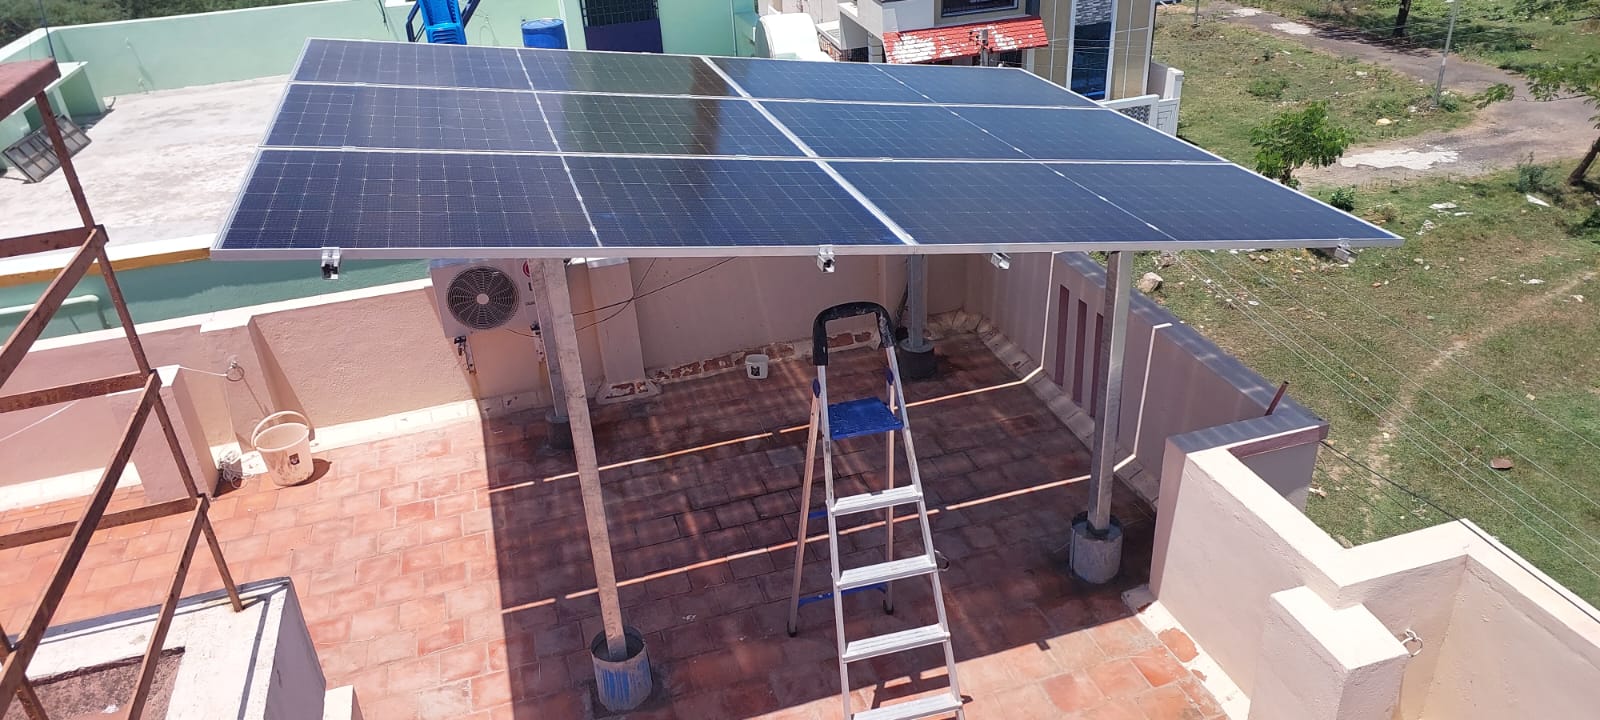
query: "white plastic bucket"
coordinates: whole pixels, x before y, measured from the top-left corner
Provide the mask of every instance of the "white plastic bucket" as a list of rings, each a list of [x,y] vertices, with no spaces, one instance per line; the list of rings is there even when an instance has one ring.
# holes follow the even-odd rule
[[[302,414],[292,411],[282,411],[267,416],[255,428],[251,437],[252,444],[259,452],[275,484],[279,486],[291,486],[308,480],[314,470],[310,449],[311,428],[308,419]]]
[[[760,380],[768,377],[768,372],[769,356],[762,354],[749,354],[745,356],[744,363],[748,378]]]

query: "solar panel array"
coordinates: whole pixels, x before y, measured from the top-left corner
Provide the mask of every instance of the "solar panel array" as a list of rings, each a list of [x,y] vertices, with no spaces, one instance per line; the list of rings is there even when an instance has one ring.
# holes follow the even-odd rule
[[[218,258],[316,258],[328,246],[351,258],[807,254],[829,245],[838,253],[1038,251],[1394,244],[1397,237],[1020,70],[813,62],[312,39],[308,44],[216,248]]]

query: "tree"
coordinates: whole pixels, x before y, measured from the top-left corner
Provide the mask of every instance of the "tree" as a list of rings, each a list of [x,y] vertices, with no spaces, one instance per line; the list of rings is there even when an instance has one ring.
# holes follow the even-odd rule
[[[1400,0],[1399,6],[1392,34],[1392,38],[1402,38],[1406,36],[1408,31],[1408,21],[1412,4],[1412,0]]]
[[[1353,140],[1353,133],[1336,122],[1329,116],[1327,100],[1313,102],[1302,110],[1292,110],[1281,113],[1265,124],[1252,130],[1250,136],[1251,144],[1256,148],[1255,165],[1258,172],[1291,187],[1298,187],[1298,182],[1293,177],[1294,172],[1304,166],[1324,167],[1336,162]]]
[[[1600,109],[1600,52],[1595,52],[1574,63],[1547,63],[1531,69],[1527,72],[1532,94],[1542,100],[1551,100],[1562,94],[1586,96],[1588,103]],[[1584,186],[1586,176],[1600,155],[1600,138],[1598,136],[1567,179],[1569,185]],[[1592,119],[1600,131],[1600,112]]]

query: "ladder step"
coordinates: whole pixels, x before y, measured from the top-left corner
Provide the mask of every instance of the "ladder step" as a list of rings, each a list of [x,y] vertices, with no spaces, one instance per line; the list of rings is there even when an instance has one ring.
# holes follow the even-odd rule
[[[902,428],[903,424],[882,399],[870,397],[828,405],[829,432],[832,439],[837,440],[898,430]]]
[[[839,516],[868,511],[917,502],[923,498],[920,491],[915,485],[905,485],[885,490],[849,496],[836,499],[831,508],[834,515]]]
[[[854,713],[851,720],[915,720],[941,714],[955,712],[961,708],[962,703],[960,698],[951,693],[945,693]]]
[[[936,570],[936,564],[933,558],[927,555],[913,557],[844,570],[835,585],[842,591],[931,573]]]
[[[951,634],[941,626],[936,624],[848,642],[840,660],[845,663],[857,662],[879,656],[938,644],[948,640]]]

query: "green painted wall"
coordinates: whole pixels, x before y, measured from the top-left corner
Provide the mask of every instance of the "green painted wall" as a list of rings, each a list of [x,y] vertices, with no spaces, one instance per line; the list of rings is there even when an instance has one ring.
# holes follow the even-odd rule
[[[102,95],[116,95],[288,74],[308,37],[405,40],[405,19],[411,3],[379,4],[379,0],[328,0],[317,2],[59,28],[53,35],[59,57],[87,63],[92,84]],[[469,25],[469,41],[475,44],[521,45],[520,22],[525,18],[560,16],[560,0],[485,0]]]
[[[744,7],[751,0],[659,0],[664,49],[670,53],[721,55],[736,55],[733,19],[735,6]]]
[[[426,261],[347,261],[341,264],[341,280],[333,282],[323,280],[304,262],[231,262],[197,261],[118,271],[117,276],[135,321],[144,323],[416,279],[428,276]],[[102,278],[98,275],[89,275],[72,291],[71,298],[92,294],[100,300],[97,304],[74,304],[61,310],[46,327],[44,338],[115,327],[117,320]],[[45,283],[0,287],[0,308],[14,308],[37,302],[44,292]],[[9,335],[24,315],[19,310],[0,313],[0,335]]]

